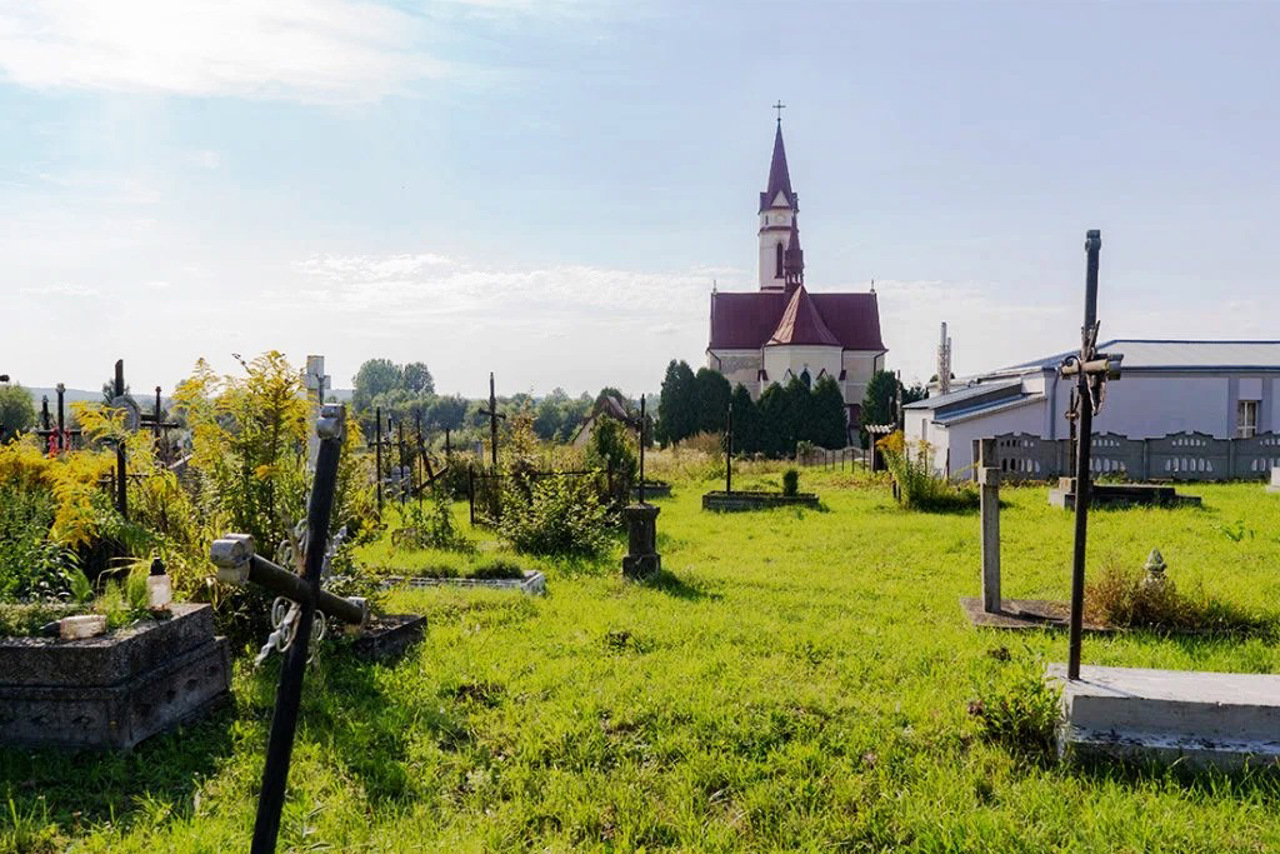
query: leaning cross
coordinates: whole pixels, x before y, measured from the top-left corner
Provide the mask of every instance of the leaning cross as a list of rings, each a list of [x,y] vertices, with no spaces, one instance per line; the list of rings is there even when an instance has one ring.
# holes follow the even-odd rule
[[[274,852],[280,824],[310,642],[317,611],[357,627],[368,620],[368,607],[362,599],[342,599],[320,588],[334,498],[345,422],[345,407],[326,404],[317,423],[319,446],[314,482],[308,506],[303,572],[301,576],[257,554],[251,535],[234,533],[214,541],[210,551],[211,562],[218,567],[218,579],[237,584],[256,583],[296,603],[297,615],[286,642],[268,744],[251,850],[252,854],[270,854]]]
[[[1079,679],[1084,597],[1087,530],[1090,495],[1090,463],[1092,419],[1099,411],[1104,400],[1107,380],[1119,378],[1121,357],[1099,353],[1096,346],[1099,327],[1097,316],[1097,300],[1100,242],[1100,230],[1089,230],[1086,237],[1087,268],[1084,320],[1080,353],[1066,357],[1059,369],[1060,377],[1074,377],[1076,386],[1074,417],[1076,421],[1075,522],[1068,678],[1073,681]]]
[[[498,463],[498,419],[506,419],[506,416],[497,412],[494,375],[491,371],[489,380],[490,390],[488,410],[480,410],[480,414],[488,417],[490,421],[491,467],[493,472],[497,473]]]

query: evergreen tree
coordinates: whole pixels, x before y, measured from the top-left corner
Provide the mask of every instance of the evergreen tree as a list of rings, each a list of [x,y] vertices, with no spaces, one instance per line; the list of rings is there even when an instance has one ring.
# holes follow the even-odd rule
[[[813,417],[812,396],[810,389],[800,377],[794,375],[784,388],[787,400],[787,412],[786,431],[782,439],[782,455],[791,455],[794,451],[796,442],[801,440],[814,441],[812,434]]]
[[[828,375],[824,375],[818,382],[813,392],[811,407],[809,437],[816,445],[829,449],[844,448],[848,439],[846,408],[842,392],[836,380]]]
[[[704,367],[697,371],[694,385],[697,408],[697,428],[695,432],[721,432],[724,428],[727,407],[732,397],[732,389],[727,379],[717,371]]]
[[[882,370],[876,372],[867,385],[861,407],[860,428],[866,425],[879,425],[893,422],[897,383],[897,379],[893,372]],[[864,429],[860,429],[863,447],[869,447],[869,437]]]
[[[665,444],[681,441],[697,431],[698,423],[698,414],[694,373],[685,361],[672,360],[669,364],[662,384],[658,409],[660,441]]]
[[[761,436],[761,449],[765,454],[775,457],[780,456],[786,451],[788,439],[792,432],[789,396],[784,388],[776,382],[768,386],[761,395],[758,402]]]
[[[734,449],[736,453],[750,454],[764,452],[761,418],[759,410],[745,386],[739,383],[733,390],[731,400],[733,408],[734,430]]]

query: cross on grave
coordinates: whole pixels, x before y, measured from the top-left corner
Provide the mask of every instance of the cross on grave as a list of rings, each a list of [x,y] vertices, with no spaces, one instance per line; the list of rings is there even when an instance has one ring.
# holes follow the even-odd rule
[[[68,450],[71,446],[71,441],[74,437],[82,435],[82,430],[78,428],[68,430],[65,426],[65,384],[59,382],[55,388],[57,399],[57,425],[59,433],[58,442],[58,451]]]
[[[41,428],[33,431],[45,441],[46,451],[51,456],[57,452],[57,446],[60,436],[60,431],[52,427],[52,419],[49,408],[49,397],[45,394],[42,398],[41,415]]]
[[[628,527],[628,553],[622,560],[624,574],[630,578],[644,579],[660,571],[660,556],[656,551],[656,519],[661,509],[644,501],[644,479],[646,404],[642,394],[638,433],[640,486],[638,503],[622,508]]]
[[[491,467],[492,472],[496,475],[498,467],[498,419],[506,419],[506,415],[497,413],[494,375],[491,371],[489,381],[490,389],[488,410],[480,410],[480,414],[488,417],[490,421]]]
[[[1068,680],[1079,680],[1084,598],[1086,547],[1091,484],[1090,464],[1092,421],[1104,402],[1107,380],[1119,378],[1120,358],[1098,352],[1096,347],[1099,328],[1097,317],[1097,302],[1099,259],[1101,239],[1099,230],[1089,230],[1086,236],[1085,248],[1087,256],[1084,320],[1081,330],[1081,347],[1079,353],[1068,356],[1059,368],[1061,378],[1073,378],[1076,386],[1075,407],[1073,414],[1077,423],[1076,438],[1075,528],[1072,578]]]
[[[136,402],[126,394],[123,359],[115,362],[114,371],[113,396],[110,404],[112,408],[125,410],[125,428],[131,432],[136,431],[140,422],[140,412]],[[115,484],[116,488],[116,507],[121,516],[127,520],[127,452],[124,440],[118,440],[116,444],[116,456],[117,460]]]
[[[162,420],[161,387],[156,385],[153,414],[142,414],[139,419],[143,425],[152,431],[155,443],[161,454],[161,458],[167,462],[168,453],[167,432],[171,429],[175,429],[181,426],[178,422]]]
[[[375,450],[375,484],[376,498],[379,518],[381,519],[383,508],[383,463],[382,456],[383,440],[381,408],[375,407],[375,420],[374,439],[366,445]]]
[[[415,427],[417,448],[416,452],[422,463],[424,475],[417,487],[417,494],[419,498],[438,478],[444,474],[448,466],[447,459],[444,468],[437,472],[433,468],[430,454],[427,449],[422,430],[420,411],[415,411]]]
[[[304,550],[303,572],[301,576],[257,554],[252,536],[234,533],[213,542],[209,557],[218,569],[218,579],[237,584],[256,583],[294,602],[297,614],[286,642],[273,714],[251,847],[252,854],[271,854],[275,849],[280,824],[308,654],[317,611],[353,626],[363,626],[368,620],[368,605],[361,599],[342,599],[320,588],[336,486],[345,422],[345,408],[339,405],[325,405],[316,426],[319,443],[314,482],[308,504]]]
[[[726,494],[732,494],[732,463],[733,441],[734,436],[733,429],[733,408],[732,403],[728,403],[726,418],[725,448],[726,460],[726,486],[725,490]]]

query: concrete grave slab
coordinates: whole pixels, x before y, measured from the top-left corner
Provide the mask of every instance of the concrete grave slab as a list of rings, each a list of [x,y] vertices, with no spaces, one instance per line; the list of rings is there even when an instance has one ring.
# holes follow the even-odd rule
[[[1245,766],[1280,765],[1280,675],[1223,673],[1091,666],[1082,666],[1079,681],[1067,680],[1065,664],[1052,664],[1046,677],[1062,688],[1063,720],[1058,733],[1059,750],[1063,755],[1084,758],[1113,758],[1185,763],[1231,770]]]

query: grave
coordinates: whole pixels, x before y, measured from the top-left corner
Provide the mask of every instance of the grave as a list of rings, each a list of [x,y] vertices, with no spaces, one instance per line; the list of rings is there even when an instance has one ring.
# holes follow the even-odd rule
[[[651,479],[647,479],[640,483],[635,484],[632,488],[632,495],[639,501],[642,495],[647,498],[667,498],[672,496],[672,486],[669,482]]]
[[[725,442],[726,481],[724,490],[704,493],[702,500],[702,509],[723,512],[738,512],[794,506],[821,509],[819,497],[813,493],[797,493],[788,495],[784,492],[764,491],[760,490],[750,491],[734,490],[732,484],[733,441],[734,437],[732,403],[727,408]]]
[[[1090,503],[1094,506],[1125,506],[1129,505],[1152,506],[1201,506],[1201,497],[1179,495],[1173,485],[1142,483],[1109,483],[1091,485]],[[1076,477],[1061,477],[1057,486],[1050,490],[1048,498],[1050,505],[1073,511],[1076,501]]]
[[[388,576],[380,584],[385,589],[403,586],[414,588],[447,587],[456,587],[464,589],[481,589],[514,590],[530,595],[544,595],[546,591],[546,581],[543,573],[535,570],[525,570],[522,578],[478,578],[456,577],[433,577],[402,575]]]
[[[1269,485],[1267,487],[1267,492],[1274,493],[1280,492],[1280,467],[1273,467],[1271,470],[1271,476]]]
[[[209,605],[171,604],[169,619],[143,621],[134,626],[94,637],[68,641],[42,637],[0,638],[0,743],[34,747],[130,749],[144,739],[207,713],[229,697],[231,667],[227,640],[215,635],[212,611]]]
[[[622,511],[628,530],[628,554],[622,558],[623,574],[630,578],[642,580],[658,573],[661,567],[661,559],[656,550],[656,519],[661,510],[645,501],[646,492],[645,463],[647,439],[645,429],[647,421],[646,412],[646,398],[642,394],[641,401],[640,421],[637,434],[639,449],[639,470],[637,503],[626,506]]]
[[[996,439],[980,439],[977,473],[980,490],[980,516],[982,571],[982,597],[960,597],[961,607],[971,623],[978,627],[1004,629],[1065,629],[1069,627],[1070,610],[1066,603],[1033,599],[1005,599],[1001,593],[1001,562],[999,490],[1001,470],[992,464],[996,459]],[[1110,631],[1107,627],[1093,623],[1083,626],[1086,631]]]
[[[1107,381],[1116,372],[1109,358],[1095,350],[1098,331],[1097,302],[1100,232],[1091,230],[1086,236],[1087,267],[1085,309],[1080,353],[1065,360],[1058,373],[1077,384],[1079,428],[1076,439],[1076,506],[1068,664],[1050,664],[1045,677],[1062,688],[1062,716],[1057,733],[1059,754],[1077,759],[1095,755],[1141,760],[1172,761],[1230,769],[1256,763],[1275,765],[1280,757],[1280,676],[1104,667],[1081,668],[1081,656],[1088,515],[1092,494],[1090,459],[1092,418],[1101,406]],[[1154,552],[1148,565],[1155,573],[1164,563]]]

